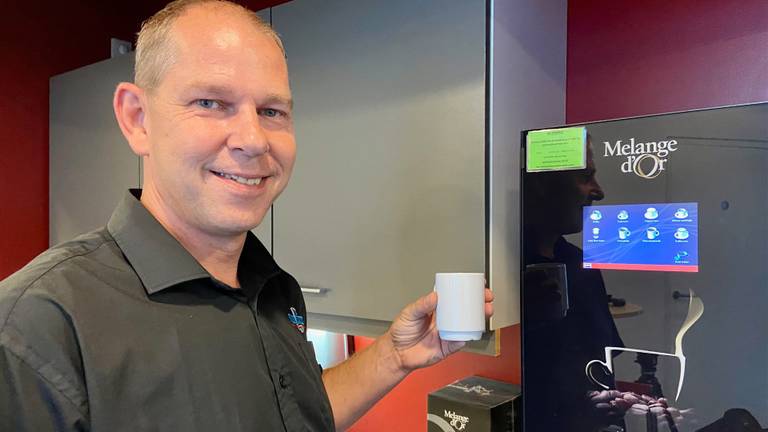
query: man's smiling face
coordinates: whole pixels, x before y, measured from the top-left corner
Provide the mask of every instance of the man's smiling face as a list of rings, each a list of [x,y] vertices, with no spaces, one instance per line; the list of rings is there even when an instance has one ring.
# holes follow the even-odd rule
[[[202,5],[188,9],[173,25],[172,36],[173,61],[156,87],[148,91],[144,123],[147,133],[148,152],[145,156],[144,193],[152,196],[153,206],[159,206],[166,223],[189,233],[210,236],[229,236],[241,234],[259,224],[272,203],[286,186],[293,168],[296,148],[291,115],[292,106],[286,62],[282,51],[274,39],[253,25],[249,19],[228,7]]]

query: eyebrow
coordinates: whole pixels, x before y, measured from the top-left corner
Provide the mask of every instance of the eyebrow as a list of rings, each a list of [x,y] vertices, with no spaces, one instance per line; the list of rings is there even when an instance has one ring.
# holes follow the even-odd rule
[[[207,83],[192,83],[187,87],[187,91],[194,92],[201,92],[209,94],[219,95],[224,96],[234,96],[234,91],[230,88],[226,86],[219,85]]]
[[[188,91],[193,92],[202,92],[202,93],[215,95],[223,97],[234,97],[236,94],[231,87],[207,83],[193,83],[188,86]],[[271,93],[266,95],[262,103],[269,104],[277,104],[287,106],[292,109],[293,107],[293,100],[291,97],[275,93]]]
[[[268,94],[264,101],[268,104],[276,104],[280,105],[287,106],[292,109],[293,107],[293,100],[292,98],[277,94]]]

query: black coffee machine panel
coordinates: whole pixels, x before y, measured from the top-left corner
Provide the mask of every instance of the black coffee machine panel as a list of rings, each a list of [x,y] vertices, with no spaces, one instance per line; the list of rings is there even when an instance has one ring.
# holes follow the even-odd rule
[[[768,102],[526,131],[522,138],[526,161],[522,170],[522,250],[523,419],[525,432],[676,431],[759,431],[768,426]]]

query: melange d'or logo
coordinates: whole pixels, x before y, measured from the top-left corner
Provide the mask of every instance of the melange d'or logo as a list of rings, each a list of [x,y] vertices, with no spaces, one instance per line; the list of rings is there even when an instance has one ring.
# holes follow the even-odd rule
[[[451,419],[450,424],[456,431],[460,431],[465,429],[469,421],[469,417],[458,415],[455,412],[447,410],[444,410],[444,417]]]
[[[604,141],[604,157],[621,157],[625,158],[620,167],[622,173],[633,173],[640,177],[647,179],[652,179],[660,175],[666,168],[666,164],[670,153],[677,151],[678,142],[674,140],[641,142],[637,142],[635,138],[631,138],[627,141],[617,140],[613,143],[609,141]]]

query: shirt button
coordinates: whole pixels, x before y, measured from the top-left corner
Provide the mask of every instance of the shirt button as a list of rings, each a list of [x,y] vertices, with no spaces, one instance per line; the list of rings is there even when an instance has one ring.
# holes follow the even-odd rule
[[[285,376],[281,374],[279,377],[279,384],[284,390],[287,386]]]

